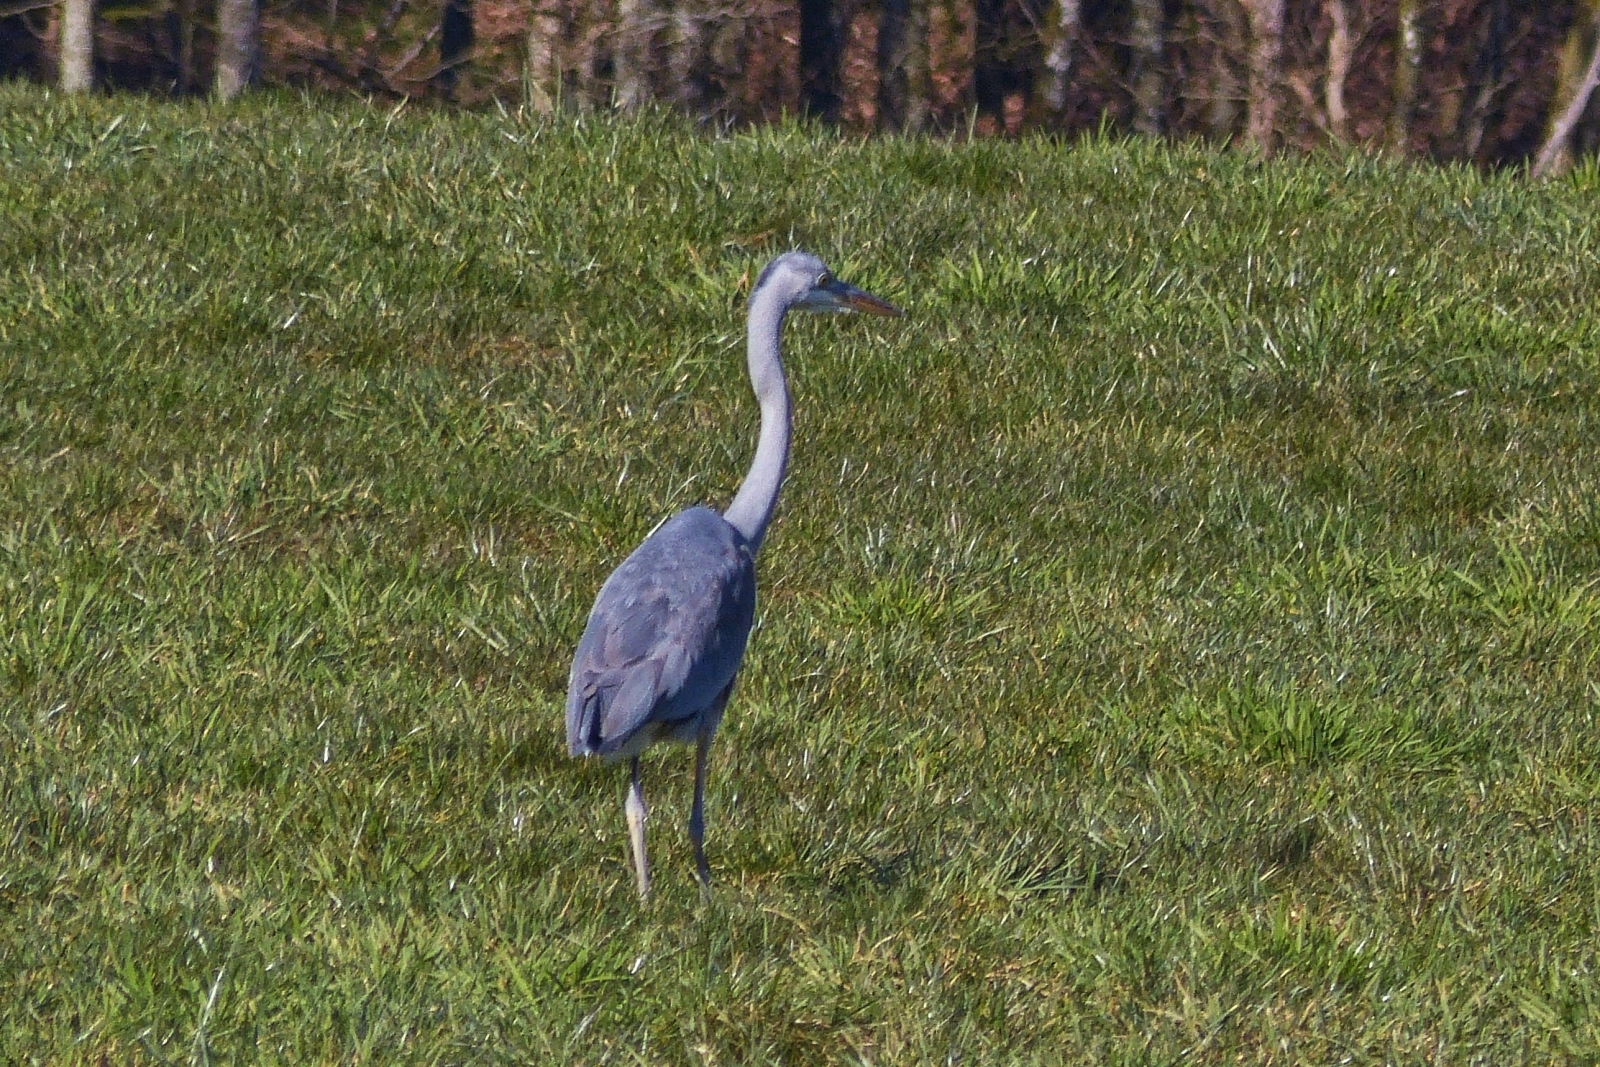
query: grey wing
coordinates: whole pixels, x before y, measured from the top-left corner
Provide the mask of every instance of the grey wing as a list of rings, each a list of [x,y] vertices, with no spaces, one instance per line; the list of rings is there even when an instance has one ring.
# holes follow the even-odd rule
[[[698,516],[679,516],[648,539],[604,584],[591,613],[572,666],[566,709],[568,744],[573,755],[619,756],[635,751],[709,708],[738,673],[756,608],[753,558],[743,540],[717,515],[713,527]]]

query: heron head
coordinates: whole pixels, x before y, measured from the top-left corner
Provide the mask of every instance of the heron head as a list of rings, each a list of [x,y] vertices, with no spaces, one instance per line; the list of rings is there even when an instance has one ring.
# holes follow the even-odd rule
[[[761,273],[751,293],[752,302],[761,293],[770,290],[778,293],[791,309],[817,312],[857,311],[883,316],[902,316],[903,311],[891,303],[837,278],[819,258],[806,252],[788,252],[773,259]]]

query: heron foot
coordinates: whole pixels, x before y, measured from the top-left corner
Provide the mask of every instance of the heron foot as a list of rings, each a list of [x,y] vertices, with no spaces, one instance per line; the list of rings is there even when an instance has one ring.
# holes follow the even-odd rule
[[[694,848],[697,874],[703,898],[709,898],[711,891],[711,871],[704,852],[702,833],[696,833],[692,822],[691,827],[691,837]]]

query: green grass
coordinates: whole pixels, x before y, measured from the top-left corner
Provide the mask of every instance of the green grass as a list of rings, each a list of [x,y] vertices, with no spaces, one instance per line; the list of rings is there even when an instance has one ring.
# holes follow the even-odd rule
[[[1600,313],[1600,172],[1548,184],[1355,157],[1277,161],[1136,143],[855,141],[793,126],[710,140],[669,121],[437,114],[267,96],[230,108],[0,90],[0,1059],[44,1063],[1592,1063],[1600,1054],[1600,725]],[[802,319],[787,334],[800,444],[762,567],[761,620],[713,761],[708,845],[718,885],[702,904],[687,849],[688,756],[668,751],[648,761],[657,897],[640,907],[626,865],[622,770],[566,758],[560,711],[569,656],[599,581],[664,514],[692,502],[726,503],[752,451],[756,415],[742,363],[742,294],[768,255],[797,244],[910,311],[905,320]]]

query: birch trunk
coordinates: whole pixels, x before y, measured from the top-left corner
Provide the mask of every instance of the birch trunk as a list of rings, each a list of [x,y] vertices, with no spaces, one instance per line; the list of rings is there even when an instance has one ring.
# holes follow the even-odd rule
[[[1396,46],[1397,59],[1396,64],[1389,139],[1392,147],[1403,154],[1410,151],[1423,52],[1423,30],[1421,22],[1420,0],[1399,0],[1399,10]]]
[[[1082,0],[1053,0],[1042,26],[1043,59],[1038,88],[1038,93],[1047,114],[1059,120],[1067,108],[1075,59],[1082,30]]]
[[[563,0],[534,0],[529,24],[524,91],[526,105],[536,112],[547,113],[554,110],[560,103],[563,72],[562,56],[566,22],[563,16]]]
[[[1285,14],[1285,0],[1247,0],[1245,8],[1250,24],[1250,49],[1247,139],[1269,155],[1277,148],[1279,88],[1282,78],[1283,37]]]
[[[61,90],[66,93],[84,93],[93,89],[93,45],[94,0],[64,0],[61,25],[59,70]]]
[[[218,30],[215,93],[222,100],[233,100],[256,80],[258,65],[259,16],[256,0],[218,0]]]
[[[1325,90],[1325,104],[1330,135],[1338,142],[1347,143],[1351,138],[1351,128],[1345,94],[1353,58],[1355,36],[1352,28],[1355,17],[1355,0],[1329,0],[1330,32],[1328,44],[1327,75]]]

